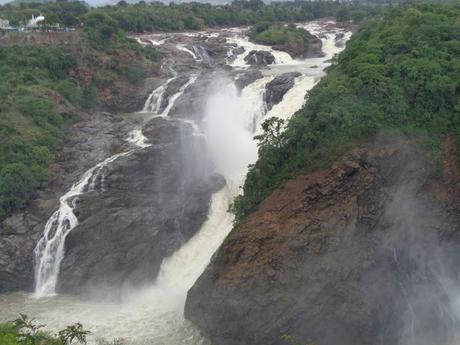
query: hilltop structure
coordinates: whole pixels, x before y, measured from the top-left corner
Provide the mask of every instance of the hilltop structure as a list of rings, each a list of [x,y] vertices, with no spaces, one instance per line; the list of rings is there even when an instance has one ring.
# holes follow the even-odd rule
[[[29,28],[33,28],[38,26],[40,22],[44,21],[45,19],[45,17],[44,16],[40,14],[40,15],[36,17],[33,14],[30,20],[28,22],[26,26]]]

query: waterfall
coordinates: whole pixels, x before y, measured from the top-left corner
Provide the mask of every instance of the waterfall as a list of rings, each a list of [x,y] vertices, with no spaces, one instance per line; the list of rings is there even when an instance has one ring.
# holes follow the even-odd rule
[[[198,58],[198,61],[205,62],[203,63],[209,64],[213,61],[212,60],[205,48],[204,48],[201,46],[193,46],[192,48],[195,54]]]
[[[176,79],[176,77],[173,77],[169,79],[165,83],[158,87],[159,88],[154,89],[147,99],[145,103],[143,108],[143,112],[146,112],[157,113],[161,110],[161,106],[163,102],[163,97],[168,85],[172,81]]]
[[[38,242],[34,250],[35,296],[38,297],[51,296],[55,294],[56,285],[58,280],[60,265],[64,255],[64,246],[66,237],[78,224],[78,220],[74,212],[79,195],[95,190],[97,179],[101,174],[101,186],[103,189],[103,177],[102,172],[103,168],[120,157],[128,155],[132,153],[134,149],[125,152],[116,154],[104,160],[85,172],[78,182],[72,185],[69,191],[60,198],[59,203],[59,209],[54,212],[45,225],[44,234]],[[169,83],[177,77],[173,77],[164,84],[153,91],[147,100],[144,108],[149,107],[149,109],[159,110],[163,99],[164,93]],[[131,143],[138,148],[144,148],[150,146],[147,139],[142,133],[142,128],[137,128],[130,132],[127,141]],[[167,116],[178,97],[183,94],[186,88],[196,80],[197,76],[191,76],[187,82],[169,99],[166,107],[162,113],[156,116]]]
[[[178,50],[183,51],[187,53],[193,57],[193,59],[197,60],[198,59],[196,54],[195,53],[184,46],[180,44],[177,44],[176,47]]]
[[[96,343],[95,337],[124,338],[126,344],[142,344],[201,345],[206,343],[193,326],[184,319],[183,310],[187,292],[205,268],[213,254],[232,228],[233,215],[227,212],[229,205],[240,191],[249,165],[257,160],[257,143],[252,139],[260,130],[260,125],[266,117],[275,116],[287,119],[304,104],[306,91],[312,88],[323,74],[322,69],[329,64],[328,59],[341,50],[334,46],[334,34],[323,36],[323,47],[327,57],[302,60],[293,60],[287,53],[276,51],[267,46],[255,45],[240,35],[241,29],[226,30],[227,33],[238,35],[229,39],[230,43],[236,43],[245,49],[245,53],[237,55],[231,65],[245,69],[249,67],[244,61],[244,57],[251,49],[271,51],[275,56],[277,63],[264,72],[265,76],[248,85],[239,92],[231,80],[217,80],[210,89],[197,94],[205,98],[204,118],[199,126],[190,118],[181,120],[192,125],[194,135],[202,135],[216,171],[224,176],[227,183],[225,187],[212,195],[208,218],[203,224],[200,230],[169,257],[163,260],[157,280],[146,286],[139,286],[123,295],[121,302],[85,300],[78,296],[57,295],[53,297],[37,300],[15,295],[11,304],[0,298],[0,321],[15,318],[19,309],[55,330],[76,322],[82,322],[85,328],[92,332],[90,343]],[[75,213],[79,196],[90,191],[103,191],[105,187],[104,180],[110,163],[122,156],[128,155],[137,150],[146,150],[151,145],[139,126],[130,131],[127,141],[133,145],[127,152],[117,154],[106,159],[84,173],[68,192],[60,198],[59,209],[54,212],[46,224],[43,236],[39,241],[34,251],[36,297],[54,295],[59,275],[59,266],[64,254],[65,237],[74,229],[78,232],[78,220]],[[176,100],[196,81],[198,75],[190,75],[188,81],[168,96],[170,90],[178,80],[178,75],[172,68],[170,62],[165,62],[165,70],[170,69],[170,78],[150,93],[140,115],[146,121],[155,117],[167,117],[173,111]],[[284,95],[283,100],[267,113],[262,99],[266,85],[278,73],[283,73],[288,71],[299,71],[304,74],[297,78],[293,87]],[[202,59],[198,42],[197,47],[185,50],[173,45],[175,35],[199,36],[203,33],[182,34],[161,34],[162,41],[168,40],[172,53],[177,54],[176,48],[197,59]],[[325,31],[311,24],[310,26],[319,32]],[[232,57],[233,46],[226,57]],[[208,67],[202,73],[212,73]],[[210,38],[218,34],[206,33]]]
[[[85,192],[89,192],[94,190],[96,178],[101,169],[111,162],[122,156],[129,154],[131,151],[111,156],[85,172],[79,181],[74,184],[67,193],[62,196],[59,201],[59,209],[53,213],[46,223],[43,236],[38,242],[34,250],[35,290],[35,297],[41,297],[54,295],[58,277],[60,265],[64,254],[64,247],[65,239],[72,229],[78,225],[78,220],[74,212],[78,196]]]

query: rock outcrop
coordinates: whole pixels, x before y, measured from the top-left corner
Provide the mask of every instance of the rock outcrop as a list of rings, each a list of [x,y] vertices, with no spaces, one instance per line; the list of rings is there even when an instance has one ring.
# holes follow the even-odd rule
[[[283,98],[287,91],[293,87],[295,82],[295,78],[301,76],[301,73],[295,72],[288,72],[290,73],[285,73],[276,77],[266,85],[266,89],[263,97],[268,110],[271,110],[273,106],[279,103]]]
[[[275,57],[271,53],[267,51],[262,51],[254,50],[250,52],[249,53],[244,59],[249,65],[260,66],[264,66],[272,64],[275,62]]]
[[[51,168],[54,178],[42,186],[37,192],[35,197],[26,208],[15,212],[0,224],[0,292],[15,290],[31,290],[33,286],[33,250],[38,240],[42,235],[47,220],[58,207],[59,197],[88,169],[112,154],[123,150],[124,140],[128,130],[126,122],[119,116],[101,112],[102,113],[83,114],[81,121],[72,126],[68,132],[69,137],[65,146],[56,154],[56,158]]]
[[[127,139],[131,130],[140,125],[143,116],[139,114],[125,114],[115,115],[106,111],[121,113],[141,110],[150,93],[173,76],[178,76],[169,83],[157,112],[164,111],[170,100],[192,76],[196,76],[196,88],[187,88],[171,110],[171,117],[186,119],[182,125],[166,126],[160,122],[155,121],[166,133],[175,134],[173,127],[182,128],[188,139],[191,129],[190,120],[195,119],[199,122],[204,102],[200,92],[208,86],[210,76],[201,72],[225,63],[229,46],[223,37],[194,37],[183,35],[156,48],[165,62],[163,67],[159,64],[150,68],[151,75],[142,82],[117,84],[117,93],[112,92],[110,87],[100,90],[105,100],[98,111],[78,115],[80,121],[68,129],[68,139],[59,152],[51,168],[53,178],[39,189],[31,202],[22,209],[17,211],[0,224],[0,291],[33,290],[33,249],[42,234],[48,219],[58,207],[59,199],[88,169],[116,153],[125,152],[130,149]],[[81,197],[78,216],[82,223],[81,239],[87,236],[82,226],[98,226],[102,220],[96,215],[89,217],[89,208],[94,207],[101,217],[108,216],[97,208],[106,205],[113,211],[112,217],[119,216],[132,221],[139,220],[134,203],[138,204],[138,213],[143,206],[146,213],[159,211],[154,207],[144,207],[149,198],[140,192],[143,198],[120,200],[122,192],[118,190],[104,193],[100,190]],[[152,277],[158,269],[158,259],[178,246],[180,236],[185,240],[193,233],[203,214],[207,214],[208,202],[207,196],[213,188],[221,183],[220,178],[209,176],[190,183],[185,191],[192,196],[188,200],[193,202],[182,210],[196,221],[188,219],[189,230],[180,229],[185,233],[180,235],[176,230],[170,230],[171,239],[149,269]],[[128,181],[115,174],[130,174],[147,183],[147,179],[140,179],[141,172],[132,170],[142,166],[147,168],[142,172],[147,175],[151,173],[149,165],[162,153],[180,154],[166,145],[163,149],[157,140],[155,145],[115,162],[104,172],[107,176],[106,182],[151,192],[152,185],[142,188],[133,181]],[[93,260],[95,255],[101,260],[102,268],[111,258],[100,259],[109,251],[100,249],[101,241],[100,235],[91,248],[99,251],[81,262],[81,268],[76,264],[73,278],[71,272],[64,272],[62,276],[74,281],[88,279],[95,283],[94,277],[83,272],[88,269],[88,261]],[[171,173],[174,164],[179,165],[178,161],[190,158],[179,156],[174,159],[164,160],[158,165],[159,169],[169,170],[169,175],[163,178],[172,180],[179,177]],[[191,62],[188,54],[177,54],[177,43],[195,48],[198,59]],[[165,207],[180,207],[176,196],[165,197]],[[129,206],[133,213],[128,215],[114,209],[117,201],[121,204]],[[92,78],[92,70],[73,71],[78,78]],[[122,272],[117,279],[118,283],[135,279]],[[63,33],[62,37],[71,43],[77,36]],[[78,292],[63,281],[62,290]],[[79,258],[81,248],[77,248],[69,260]],[[139,63],[135,57],[129,56],[124,60]],[[33,34],[38,38],[48,41],[51,37]],[[175,192],[186,187],[178,182]],[[1,45],[8,45],[15,42],[2,40]],[[161,134],[162,140],[167,143],[166,134]],[[124,230],[127,220],[119,223]],[[132,266],[127,264],[121,267],[131,270]],[[101,272],[100,268],[96,265],[93,272]],[[145,132],[152,131],[151,124]],[[139,221],[135,230],[139,233]],[[134,249],[130,254],[141,252]],[[147,159],[148,152],[154,156]],[[67,258],[62,265],[68,265]],[[132,264],[136,261],[129,256]],[[196,217],[192,215],[194,206]],[[160,220],[152,215],[154,221]],[[115,229],[118,224],[111,223]],[[169,138],[174,141],[179,138]]]
[[[335,46],[341,48],[343,48],[345,45],[345,37],[344,33],[337,33],[335,37]]]
[[[460,258],[460,206],[449,204],[444,196],[447,188],[431,177],[435,166],[425,154],[414,148],[406,141],[389,140],[354,151],[333,167],[298,177],[286,183],[261,204],[257,210],[232,231],[213,258],[209,266],[189,292],[184,314],[216,345],[258,345],[285,344],[282,335],[295,336],[303,343],[312,340],[315,344],[334,345],[408,344],[437,345],[451,344],[454,319],[450,302],[458,297],[452,295],[448,283],[459,285],[456,264]]]
[[[192,126],[184,121],[156,118],[145,127],[144,132],[153,145],[117,159],[98,175],[95,191],[82,195],[77,212],[80,223],[66,238],[65,256],[62,262],[58,290],[62,292],[80,293],[97,288],[109,288],[118,291],[125,286],[138,285],[155,279],[163,259],[171,254],[200,229],[201,225],[207,218],[211,195],[225,184],[223,177],[211,174],[204,158],[199,156],[205,154],[203,137],[194,135]]]
[[[245,87],[257,80],[262,78],[263,76],[262,72],[259,70],[247,70],[249,71],[240,74],[235,80],[235,84],[239,90],[241,90]]]
[[[275,45],[272,47],[275,49],[287,52],[294,58],[308,58],[321,57],[325,56],[322,50],[322,43],[321,39],[317,37],[312,35],[308,43],[309,44],[304,43],[300,41],[287,42],[283,44]]]

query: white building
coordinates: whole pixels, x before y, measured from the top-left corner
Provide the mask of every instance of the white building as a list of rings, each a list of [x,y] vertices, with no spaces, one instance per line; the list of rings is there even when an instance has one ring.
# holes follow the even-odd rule
[[[9,20],[1,19],[0,17],[0,28],[9,28]]]
[[[36,17],[33,14],[32,17],[28,22],[26,26],[30,28],[37,27],[39,23],[45,20],[45,17],[42,15],[40,15]]]

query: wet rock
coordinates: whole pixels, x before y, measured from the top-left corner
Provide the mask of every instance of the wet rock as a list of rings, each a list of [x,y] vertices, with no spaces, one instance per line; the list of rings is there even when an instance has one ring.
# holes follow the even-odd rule
[[[326,345],[358,345],[413,343],[424,345],[452,344],[455,321],[451,303],[442,282],[447,277],[456,287],[460,283],[456,269],[460,254],[460,207],[441,204],[434,194],[440,186],[432,188],[426,181],[435,167],[430,157],[404,143],[393,144],[389,142],[373,144],[355,152],[333,166],[289,181],[262,203],[257,210],[231,232],[213,258],[211,263],[189,292],[184,315],[195,324],[214,345],[253,344],[281,345],[283,334],[295,336],[303,343],[308,341]],[[435,267],[443,267],[441,277]]]
[[[30,290],[33,283],[33,271],[32,252],[36,242],[41,235],[41,229],[42,221],[34,215],[17,213],[9,217],[0,224],[0,292],[16,290]]]
[[[196,79],[193,84],[185,89],[183,94],[177,99],[174,105],[171,109],[169,116],[176,118],[185,118],[192,119],[199,123],[204,113],[204,108],[206,101],[206,97],[202,97],[208,88],[212,79],[211,75],[207,73],[202,73],[196,77]]]
[[[345,37],[344,33],[337,33],[335,37],[335,46],[339,48],[343,48],[345,45]]]
[[[32,201],[23,209],[18,210],[0,224],[0,291],[23,290],[33,290],[33,251],[37,242],[43,233],[47,220],[58,207],[59,197],[65,193],[74,182],[78,180],[85,171],[123,147],[125,138],[129,129],[121,117],[105,112],[99,112],[90,114],[81,114],[80,121],[71,127],[68,132],[68,141],[57,153],[51,169],[54,176],[43,188],[37,191]]]
[[[160,108],[158,112],[162,113],[168,105],[171,97],[175,94],[179,92],[180,88],[184,85],[190,80],[190,76],[185,75],[181,75],[172,80],[167,86],[167,87],[163,96],[162,102]]]
[[[82,195],[79,210],[79,224],[67,237],[65,249],[66,254],[62,262],[58,290],[69,293],[84,293],[95,290],[103,292],[106,287],[116,291],[124,288],[154,281],[158,273],[162,260],[170,255],[198,231],[207,217],[211,195],[225,184],[223,177],[212,173],[211,167],[206,165],[205,151],[203,137],[194,135],[194,130],[190,124],[179,120],[169,120],[157,118],[148,123],[144,133],[153,145],[118,159],[105,169],[98,182],[96,191]]]
[[[310,44],[303,50],[300,56],[304,58],[324,57],[325,55],[323,51],[322,50],[322,42],[320,38],[315,37],[310,40]]]
[[[257,80],[263,78],[263,73],[259,70],[250,70],[240,75],[239,75],[237,79],[235,80],[235,84],[239,90],[241,90],[248,85],[251,84]]]
[[[295,82],[295,78],[299,77],[302,73],[294,72],[288,72],[290,73],[285,73],[276,77],[266,85],[266,89],[263,97],[268,110],[271,110],[273,106],[279,103],[283,98],[287,91],[288,91],[293,87]]]
[[[260,66],[264,66],[275,63],[275,57],[270,52],[264,51],[260,51],[252,50],[244,59],[249,65]]]
[[[245,51],[244,47],[238,47],[232,50],[232,51],[234,55],[239,55],[244,53]]]

